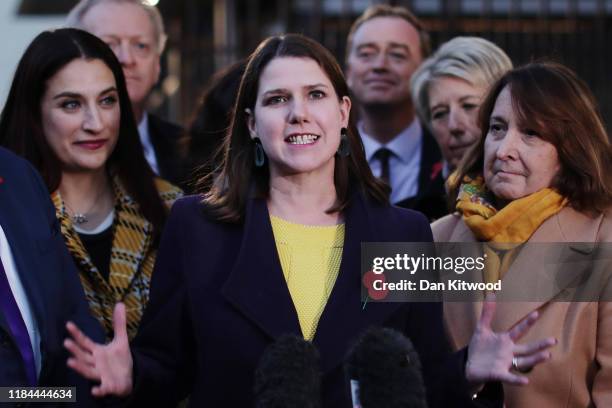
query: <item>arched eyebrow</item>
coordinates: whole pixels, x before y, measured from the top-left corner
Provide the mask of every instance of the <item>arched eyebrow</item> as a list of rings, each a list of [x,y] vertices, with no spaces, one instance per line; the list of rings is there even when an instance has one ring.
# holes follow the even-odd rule
[[[112,92],[117,92],[117,88],[114,86],[110,86],[99,93],[99,95],[103,95]]]
[[[304,88],[309,90],[319,88],[329,88],[328,85],[327,85],[323,83],[315,83],[317,84],[308,85],[304,87]]]
[[[490,121],[490,122],[493,121],[499,122],[503,124],[507,125],[508,122],[504,117],[497,115],[493,116],[491,116]]]
[[[473,98],[477,99],[480,97],[477,95],[465,95],[459,99],[459,102],[463,102],[469,99]]]
[[[477,95],[468,94],[461,97],[458,100],[459,103],[463,103],[471,99],[479,99],[479,96]],[[430,107],[430,111],[432,111],[438,108],[443,107],[448,107],[449,103],[445,102],[441,102]]]
[[[82,96],[82,95],[76,92],[66,91],[58,94],[53,97],[54,100],[57,99],[65,97],[72,98],[78,98]],[[117,91],[116,87],[112,86],[105,89],[98,94],[101,95],[106,94],[113,91]]]
[[[446,102],[442,103],[438,103],[435,105],[431,107],[430,106],[430,111],[433,111],[439,108],[446,107],[448,107],[448,103],[444,103]]]
[[[274,95],[283,93],[287,93],[291,92],[288,89],[284,88],[276,88],[269,90],[265,91],[262,95],[264,97],[268,95]],[[318,83],[314,84],[308,85],[303,86],[303,89],[312,90],[310,89],[323,88],[329,88],[329,86],[323,83]]]

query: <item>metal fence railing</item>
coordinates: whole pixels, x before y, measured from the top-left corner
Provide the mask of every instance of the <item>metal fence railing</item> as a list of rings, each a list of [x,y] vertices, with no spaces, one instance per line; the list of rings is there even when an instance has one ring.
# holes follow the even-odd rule
[[[166,80],[161,84],[152,102],[177,121],[186,122],[205,83],[215,70],[249,54],[260,41],[268,35],[284,32],[300,32],[322,42],[342,61],[344,55],[346,36],[353,20],[369,5],[375,3],[387,3],[406,6],[421,18],[430,31],[434,47],[457,35],[478,35],[491,40],[503,48],[517,65],[533,59],[550,57],[575,69],[596,93],[605,121],[612,125],[612,64],[610,54],[612,46],[612,0],[406,0],[402,1],[350,0],[159,0],[158,5],[165,19],[170,41],[164,64]],[[78,0],[22,0],[19,12],[25,14],[52,12],[66,12]]]
[[[594,91],[599,101],[604,117],[608,123],[612,123],[612,65],[609,54],[612,41],[612,0],[410,0],[382,2],[410,7],[430,31],[434,47],[457,35],[478,35],[494,41],[510,55],[514,63],[518,64],[545,57],[552,58],[575,69]],[[344,57],[346,36],[353,20],[370,4],[381,2],[363,0],[216,0],[205,2],[194,0],[183,0],[183,10],[168,10],[177,30],[173,46],[180,50],[181,69],[180,108],[176,111],[183,120],[187,118],[199,91],[214,70],[241,57],[248,55],[261,40],[269,35],[282,32],[300,32],[320,41],[342,61]]]

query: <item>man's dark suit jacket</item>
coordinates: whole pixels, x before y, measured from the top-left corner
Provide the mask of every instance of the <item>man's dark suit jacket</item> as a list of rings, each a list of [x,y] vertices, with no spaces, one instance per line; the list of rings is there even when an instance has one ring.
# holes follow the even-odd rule
[[[91,403],[90,384],[66,366],[67,352],[62,345],[67,335],[64,324],[71,319],[87,334],[98,341],[104,341],[104,335],[97,321],[90,314],[76,268],[65,246],[47,189],[34,169],[24,160],[0,147],[0,223],[10,245],[18,273],[40,332],[42,362],[38,386],[77,386],[77,406],[87,406]],[[23,361],[4,316],[0,309],[0,386],[22,386],[27,384]]]
[[[150,301],[132,348],[135,364],[133,406],[170,406],[189,392],[192,407],[252,407],[254,371],[265,348],[284,333],[301,334],[298,318],[281,269],[265,200],[253,199],[248,203],[244,224],[228,224],[214,221],[204,215],[200,197],[192,196],[177,201],[166,224],[153,275]],[[345,213],[345,240],[339,275],[319,323],[313,342],[320,352],[323,377],[323,407],[351,407],[349,392],[343,371],[343,360],[351,343],[367,328],[374,325],[398,329],[410,337],[421,357],[431,408],[469,405],[464,369],[465,351],[451,356],[444,334],[441,304],[413,303],[369,303],[363,310],[360,301],[360,244],[369,241],[432,241],[432,235],[428,221],[419,213],[394,207],[374,205],[356,193]]]
[[[187,182],[187,173],[182,160],[179,143],[184,131],[181,127],[152,114],[148,114],[148,120],[149,134],[156,158],[160,173],[159,176],[177,186],[184,188]]]
[[[442,177],[442,171],[441,171],[432,179],[431,179],[425,190],[415,198],[410,207],[409,207],[426,215],[431,222],[432,222],[450,213],[448,200],[448,196],[446,192],[445,184],[446,180]],[[441,168],[443,164],[440,160],[439,167]],[[396,204],[401,207],[402,203]]]
[[[425,214],[430,221],[440,218],[449,213],[447,205],[446,194],[444,186],[444,180],[442,176],[442,168],[443,164],[440,151],[436,141],[429,131],[423,125],[423,138],[421,154],[421,162],[418,180],[418,192],[416,196],[401,201],[395,204],[399,207],[413,209]]]

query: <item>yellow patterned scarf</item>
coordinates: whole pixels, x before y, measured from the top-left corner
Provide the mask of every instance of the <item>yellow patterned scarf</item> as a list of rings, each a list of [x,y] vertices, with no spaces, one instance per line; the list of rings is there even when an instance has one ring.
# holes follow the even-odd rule
[[[487,255],[487,261],[485,269],[485,282],[494,282],[502,278],[517,254],[519,245],[525,243],[544,221],[561,210],[568,203],[566,199],[553,189],[546,188],[522,198],[514,200],[499,211],[493,205],[494,200],[492,195],[487,189],[481,175],[474,178],[466,176],[461,184],[457,200],[456,209],[461,213],[466,224],[478,239],[490,244],[484,248]]]
[[[149,297],[149,285],[157,250],[152,244],[153,225],[142,215],[136,202],[128,194],[117,177],[113,177],[113,186],[115,201],[109,280],[104,279],[91,260],[78,234],[73,228],[71,219],[66,210],[59,191],[52,192],[51,197],[56,209],[56,215],[60,222],[62,235],[79,271],[79,275],[92,313],[100,322],[105,330],[108,339],[112,339],[113,335],[112,316],[115,303],[122,301],[126,305],[128,333],[130,340],[135,336],[141,318]],[[165,206],[169,209],[176,199],[182,196],[182,190],[160,179],[156,179],[155,184]]]

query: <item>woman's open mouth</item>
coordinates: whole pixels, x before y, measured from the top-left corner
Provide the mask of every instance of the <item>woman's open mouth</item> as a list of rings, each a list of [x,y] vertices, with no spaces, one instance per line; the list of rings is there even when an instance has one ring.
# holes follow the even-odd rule
[[[299,134],[297,135],[291,135],[285,138],[285,142],[286,142],[292,145],[307,145],[314,144],[320,137],[320,136],[313,134]]]

